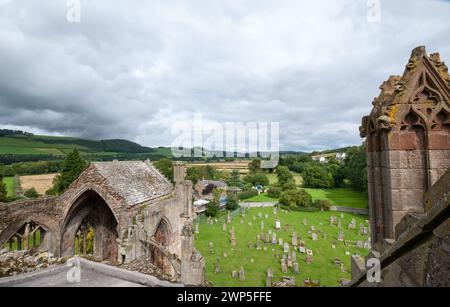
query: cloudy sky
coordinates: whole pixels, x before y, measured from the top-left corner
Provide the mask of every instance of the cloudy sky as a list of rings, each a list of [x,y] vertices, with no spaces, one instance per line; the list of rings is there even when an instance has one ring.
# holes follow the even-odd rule
[[[93,138],[124,138],[149,146],[169,146],[174,138],[170,129],[175,122],[193,119],[195,114],[220,123],[257,121],[280,122],[281,149],[309,151],[362,143],[358,131],[361,117],[370,112],[372,99],[379,94],[379,86],[389,75],[402,73],[413,47],[426,44],[428,52],[439,51],[444,60],[450,61],[450,2],[442,0],[380,0],[380,23],[370,7],[379,1],[356,0],[322,1],[281,0],[165,0],[157,1],[129,0],[125,1],[81,0],[81,19],[79,23],[67,21],[68,0],[0,0],[0,126],[27,130],[32,132]]]

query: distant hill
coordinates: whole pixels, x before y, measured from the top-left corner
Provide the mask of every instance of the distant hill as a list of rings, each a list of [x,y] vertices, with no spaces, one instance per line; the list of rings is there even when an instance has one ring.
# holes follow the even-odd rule
[[[0,131],[0,163],[8,164],[18,162],[45,160],[56,160],[63,159],[66,154],[77,148],[83,156],[91,160],[95,160],[130,159],[150,159],[154,160],[166,157],[171,157],[170,149],[161,147],[159,148],[148,148],[127,140],[116,139],[106,140],[92,140],[70,137],[60,137],[40,135],[35,135],[27,132],[10,130],[4,129]]]

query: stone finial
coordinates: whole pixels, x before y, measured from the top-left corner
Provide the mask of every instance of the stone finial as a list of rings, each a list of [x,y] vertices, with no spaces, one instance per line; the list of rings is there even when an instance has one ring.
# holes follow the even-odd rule
[[[174,163],[174,181],[175,183],[179,183],[185,180],[185,176],[186,172],[185,164],[182,162],[177,161],[177,162]]]

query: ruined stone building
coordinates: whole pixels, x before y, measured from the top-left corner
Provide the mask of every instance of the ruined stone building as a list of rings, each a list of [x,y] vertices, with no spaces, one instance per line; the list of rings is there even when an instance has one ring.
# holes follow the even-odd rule
[[[380,258],[382,268],[382,282],[376,285],[391,286],[450,286],[450,198],[450,78],[447,66],[442,62],[438,53],[427,55],[424,46],[414,49],[403,76],[391,76],[381,87],[381,95],[374,100],[372,113],[362,119],[361,136],[366,138],[368,169],[369,203],[373,252],[366,258]],[[359,257],[353,257],[352,269],[353,285],[369,285],[365,278],[365,261]]]
[[[123,162],[106,162],[92,163],[69,188],[65,193],[60,196],[0,205],[0,246],[9,245],[24,249],[35,248],[48,251],[57,256],[71,256],[75,254],[91,254],[99,260],[107,260],[113,263],[128,263],[139,258],[148,259],[167,274],[178,277],[183,284],[198,285],[204,281],[204,259],[194,247],[192,224],[194,216],[192,205],[192,182],[184,180],[184,165],[176,163],[175,168],[175,186],[171,183],[153,167],[149,161],[143,162],[139,161]],[[87,246],[87,236],[93,237],[93,246]],[[34,243],[39,242],[39,246],[31,247],[30,240]]]

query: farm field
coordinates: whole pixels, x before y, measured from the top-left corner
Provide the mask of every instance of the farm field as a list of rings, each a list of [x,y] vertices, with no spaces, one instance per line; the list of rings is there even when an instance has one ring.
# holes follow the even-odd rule
[[[319,199],[325,199],[330,201],[333,205],[340,206],[359,208],[368,208],[368,199],[366,194],[361,192],[356,191],[348,188],[330,189],[316,189],[304,188],[313,198],[313,200]]]
[[[330,216],[335,216],[340,220],[340,214],[331,212],[279,212],[275,215],[272,208],[254,208],[245,210],[245,218],[241,217],[240,213],[234,216],[231,224],[227,224],[227,232],[223,231],[223,227],[226,217],[222,216],[214,225],[208,224],[204,218],[197,220],[199,224],[199,233],[195,235],[196,246],[206,259],[206,272],[208,280],[218,287],[256,287],[265,286],[265,280],[267,269],[272,268],[274,276],[273,282],[280,281],[282,276],[290,276],[295,278],[297,286],[303,286],[303,280],[309,278],[320,281],[320,286],[338,287],[340,279],[351,279],[350,269],[351,255],[356,254],[363,256],[369,253],[367,249],[355,247],[355,241],[366,241],[368,236],[359,235],[359,224],[368,225],[363,217],[343,213],[342,225],[346,242],[338,241],[338,225],[329,225]],[[281,266],[281,257],[284,253],[283,245],[267,243],[261,243],[261,251],[255,248],[257,235],[261,234],[261,221],[264,221],[264,234],[270,230],[277,233],[277,239],[283,238],[284,242],[291,244],[293,230],[297,233],[299,240],[304,240],[306,248],[313,251],[313,257],[312,264],[306,264],[306,255],[296,251],[300,274],[296,276],[290,267],[287,273],[282,273]],[[245,271],[245,282],[232,277],[232,271],[239,271],[242,265]],[[233,226],[235,230],[237,246],[232,247],[230,241],[230,231]],[[315,226],[315,232],[321,231],[316,242],[312,240],[311,231],[311,226]],[[348,230],[347,226],[354,218],[358,226],[356,230]],[[221,273],[215,273],[216,258],[219,258]],[[282,226],[280,230],[275,230],[275,221],[278,217]],[[344,269],[334,263],[335,258],[343,262]],[[209,247],[210,241],[213,245],[211,254]],[[285,224],[289,224],[289,230],[285,231]],[[307,227],[302,223],[306,219]],[[292,244],[289,250],[294,251]],[[267,220],[265,214],[269,215]],[[242,218],[244,223],[240,224]]]
[[[3,180],[4,184],[5,182],[7,193],[7,197],[15,197],[14,181],[14,177],[4,177]]]
[[[58,174],[45,174],[43,175],[21,176],[20,177],[20,184],[23,191],[27,190],[31,188],[35,188],[37,192],[41,195],[45,195],[45,192],[50,189],[53,185],[53,181],[54,177]]]
[[[268,173],[270,174],[266,174],[269,180],[269,184],[275,184],[278,182],[277,175],[276,173]],[[303,183],[303,179],[301,175],[302,174],[292,172],[295,181],[298,186],[301,186]]]
[[[228,162],[216,162],[206,163],[202,162],[194,163],[189,163],[185,166],[188,168],[196,167],[201,166],[211,166],[216,168],[221,171],[225,171],[232,172],[233,170],[237,170],[239,171],[241,175],[246,175],[249,173],[248,164],[252,161],[246,160],[238,160],[240,161]]]

